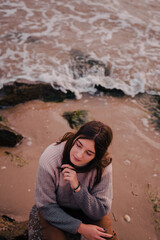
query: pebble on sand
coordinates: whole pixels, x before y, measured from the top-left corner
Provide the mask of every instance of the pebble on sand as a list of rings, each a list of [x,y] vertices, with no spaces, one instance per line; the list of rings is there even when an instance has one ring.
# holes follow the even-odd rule
[[[123,161],[125,165],[130,165],[131,163],[131,161],[129,160],[125,160]]]
[[[126,214],[125,216],[124,214],[124,220],[129,223],[130,221],[131,223],[131,217],[130,216]]]

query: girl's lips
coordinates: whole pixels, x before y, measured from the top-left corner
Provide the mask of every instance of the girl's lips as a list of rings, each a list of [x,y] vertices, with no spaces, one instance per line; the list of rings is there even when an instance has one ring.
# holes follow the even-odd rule
[[[74,155],[74,160],[78,162],[81,160],[77,159]]]

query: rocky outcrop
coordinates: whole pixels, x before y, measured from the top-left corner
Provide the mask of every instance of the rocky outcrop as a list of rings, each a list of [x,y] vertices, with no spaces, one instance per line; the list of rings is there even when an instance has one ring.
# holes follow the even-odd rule
[[[48,83],[37,81],[33,82],[28,80],[22,79],[18,79],[17,81],[8,83],[4,85],[2,89],[0,91],[0,108],[1,108],[9,106],[13,106],[19,103],[23,103],[30,100],[36,99],[40,99],[44,101],[51,101],[60,102],[64,100],[66,98],[71,98],[71,99],[75,98],[75,96],[72,92],[68,91],[65,93],[59,90],[53,89],[53,87]]]
[[[11,218],[5,215],[4,215],[0,217],[0,240],[27,240],[28,238],[28,221],[20,222],[18,222]]]
[[[7,126],[2,123],[0,123],[0,146],[14,147],[14,146],[22,141],[23,137],[22,135],[18,133],[14,130]]]
[[[5,83],[3,87],[0,91],[0,108],[6,107],[13,106],[20,103],[23,103],[30,100],[39,99],[44,101],[48,101],[61,102],[65,99],[75,99],[75,94],[67,89],[66,94],[60,90],[56,90],[58,86],[52,87],[50,83],[47,83],[39,81],[32,81],[24,79],[18,79],[14,82]],[[88,76],[99,77],[105,77],[110,75],[110,64],[107,65],[101,61],[93,58],[77,49],[72,49],[70,53],[70,57],[69,68],[73,78],[79,82],[82,77],[84,78]],[[124,93],[120,90],[112,89],[114,90],[107,89],[103,87],[97,83],[94,88],[97,89],[97,92],[103,92],[110,95],[118,97],[124,96]],[[27,42],[33,42],[38,40],[32,37],[27,38]]]
[[[76,129],[78,128],[85,123],[91,120],[91,116],[89,112],[85,110],[77,110],[75,111],[69,112],[65,112],[63,113],[63,117],[67,120],[69,124],[72,129]]]
[[[36,99],[40,99],[44,101],[51,101],[60,102],[67,98],[71,99],[75,99],[75,94],[67,89],[66,94],[60,90],[56,90],[58,86],[52,87],[50,83],[47,83],[39,81],[31,81],[24,79],[18,79],[14,82],[5,83],[3,87],[0,91],[0,108],[11,106],[31,100]],[[87,77],[88,75],[101,77],[105,76],[109,76],[110,72],[110,68],[100,60],[94,59],[88,55],[76,49],[72,49],[70,53],[70,60],[69,67],[74,79],[78,81],[82,77]],[[26,41],[31,42],[37,41],[38,39],[30,36]],[[97,86],[94,87],[99,90]]]
[[[118,97],[120,98],[126,95],[124,93],[123,91],[119,89],[114,89],[116,88],[112,89],[107,89],[100,85],[96,85],[95,87],[98,91],[102,92],[106,95],[113,96],[114,97]]]
[[[71,57],[71,67],[70,67],[73,73],[73,78],[76,79],[81,78],[79,77],[84,77],[90,74],[95,76],[95,75],[100,73],[100,71],[103,76],[109,76],[110,72],[110,70],[108,66],[107,66],[101,61],[94,59],[88,55],[87,55],[81,51],[76,49],[72,49],[70,53]]]

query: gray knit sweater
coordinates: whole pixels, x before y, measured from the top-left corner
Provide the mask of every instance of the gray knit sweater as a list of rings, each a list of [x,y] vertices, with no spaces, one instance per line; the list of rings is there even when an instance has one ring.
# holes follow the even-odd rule
[[[78,179],[82,186],[80,192],[75,192],[72,190],[68,181],[64,181],[62,173],[58,169],[62,164],[62,156],[65,144],[65,142],[60,143],[62,144],[56,145],[55,143],[50,145],[43,153],[40,158],[37,177],[36,186],[36,191],[35,195],[36,199],[36,205],[39,209],[44,218],[52,224],[62,230],[75,234],[77,230],[81,223],[79,219],[74,218],[65,212],[63,211],[62,207],[65,207],[73,209],[81,209],[87,216],[93,220],[98,220],[108,213],[111,207],[112,199],[112,163],[104,169],[100,183],[94,186],[94,181],[96,174],[96,169],[83,173],[77,173]]]

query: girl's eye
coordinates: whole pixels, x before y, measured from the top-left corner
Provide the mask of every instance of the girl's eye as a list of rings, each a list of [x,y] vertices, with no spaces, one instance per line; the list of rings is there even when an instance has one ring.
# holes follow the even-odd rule
[[[87,152],[87,155],[89,156],[93,155],[91,153]]]
[[[82,146],[78,143],[76,143],[77,147],[81,148],[80,147]]]

